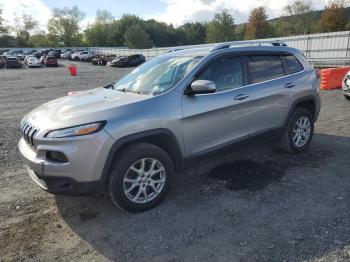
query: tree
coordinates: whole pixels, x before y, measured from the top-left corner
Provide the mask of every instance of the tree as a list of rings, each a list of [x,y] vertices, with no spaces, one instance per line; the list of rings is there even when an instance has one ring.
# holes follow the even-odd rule
[[[293,30],[295,34],[306,34],[311,32],[311,25],[310,23],[312,18],[308,15],[312,10],[312,5],[310,0],[293,0],[295,1],[291,4],[284,7],[284,11],[286,15],[293,16],[298,16],[296,21],[297,22],[292,25]]]
[[[111,46],[114,44],[113,41],[114,29],[113,25],[114,19],[113,15],[110,12],[106,10],[98,10],[96,13],[96,17],[94,23],[88,26],[84,33],[85,33],[85,36],[87,44],[91,46]]]
[[[211,43],[227,41],[234,40],[235,28],[235,24],[234,19],[230,13],[228,9],[225,9],[218,13],[217,13],[212,21],[208,23],[207,30],[206,38],[206,42]]]
[[[4,20],[2,17],[2,9],[0,9],[0,37],[2,37],[8,33],[8,29],[6,25],[5,27]]]
[[[276,37],[277,36],[288,36],[295,35],[295,29],[292,23],[284,21],[278,21],[275,25],[275,29],[274,29]]]
[[[25,47],[29,46],[29,40],[31,35],[38,26],[38,21],[35,20],[31,15],[27,14],[23,14],[22,16],[16,16],[14,20],[14,27],[13,27],[16,37],[16,46],[19,47]]]
[[[82,41],[82,35],[80,32],[79,22],[84,18],[85,14],[78,9],[79,8],[75,6],[71,8],[66,7],[62,9],[54,8],[52,12],[52,17],[49,19],[47,27],[48,29],[48,39],[52,46],[74,46],[81,45]]]
[[[140,24],[137,24],[130,26],[126,31],[124,36],[125,40],[125,45],[130,48],[140,48],[138,49],[144,48],[148,48],[152,46],[152,44],[149,38],[149,34],[142,28]]]
[[[290,16],[295,15],[299,15],[307,13],[312,11],[311,2],[312,1],[299,0],[295,0],[293,3],[284,7],[284,12],[288,15]]]
[[[43,31],[39,31],[30,36],[29,43],[30,46],[37,47],[49,47],[50,45],[48,38],[45,32]]]
[[[248,19],[247,27],[246,28],[245,39],[256,39],[271,36],[271,27],[267,21],[268,17],[266,13],[266,9],[263,7],[259,7],[252,10]]]
[[[322,14],[319,23],[319,27],[322,32],[328,32],[341,31],[346,29],[347,20],[346,17],[345,9],[346,5],[346,1],[344,0],[334,0],[330,2],[329,2]]]
[[[180,31],[181,30],[184,32],[185,36],[185,44],[200,44],[205,42],[206,34],[206,27],[204,24],[197,22],[195,23],[187,23],[180,27]]]

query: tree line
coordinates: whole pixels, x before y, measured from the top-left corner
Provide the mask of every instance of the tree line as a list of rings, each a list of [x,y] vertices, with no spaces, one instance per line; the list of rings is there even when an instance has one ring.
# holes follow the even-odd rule
[[[47,23],[47,31],[40,30],[38,22],[30,15],[24,14],[15,18],[13,26],[6,26],[0,8],[0,47],[47,47],[80,46],[126,46],[130,48],[147,48],[210,43],[248,39],[255,39],[271,37],[277,37],[304,34],[350,30],[350,24],[348,20],[350,9],[346,0],[333,0],[328,3],[323,11],[314,11],[310,0],[296,0],[291,4],[286,6],[283,10],[283,16],[277,19],[268,20],[268,16],[265,7],[261,6],[251,10],[247,23],[237,24],[230,10],[225,9],[215,14],[213,20],[205,23],[186,23],[178,27],[152,19],[146,20],[134,15],[126,14],[117,20],[108,10],[97,10],[95,21],[82,30],[80,23],[86,15],[76,7],[53,8],[51,16]]]

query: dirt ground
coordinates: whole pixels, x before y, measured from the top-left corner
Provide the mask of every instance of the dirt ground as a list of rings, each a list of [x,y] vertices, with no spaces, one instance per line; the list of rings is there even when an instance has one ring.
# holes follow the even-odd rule
[[[125,74],[129,69],[98,67],[83,63],[79,64],[79,77],[69,77],[65,62],[57,68],[0,70],[0,261],[225,261],[350,261],[350,103],[343,98],[339,90],[322,92],[321,97],[323,105],[312,144],[308,151],[299,155],[290,155],[280,152],[270,145],[254,145],[232,152],[219,155],[196,162],[190,169],[178,174],[170,194],[162,204],[151,211],[135,214],[127,214],[112,206],[106,196],[84,197],[71,197],[55,196],[43,191],[31,181],[24,168],[17,149],[17,143],[20,137],[19,123],[24,114],[42,103],[64,95],[69,91],[88,89],[109,83]]]

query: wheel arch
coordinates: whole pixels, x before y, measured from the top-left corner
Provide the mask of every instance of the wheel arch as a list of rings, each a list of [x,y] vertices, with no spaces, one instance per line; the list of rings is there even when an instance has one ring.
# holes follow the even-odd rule
[[[288,113],[288,115],[285,122],[285,127],[288,123],[289,119],[296,108],[304,108],[310,111],[312,114],[314,118],[314,121],[316,121],[316,100],[314,96],[305,96],[307,97],[300,98],[294,101]]]
[[[166,129],[156,129],[128,135],[117,140],[112,146],[109,152],[103,168],[101,179],[105,185],[111,169],[113,165],[113,160],[117,157],[118,153],[122,152],[126,148],[134,144],[141,143],[149,143],[158,146],[168,153],[174,164],[175,170],[181,170],[184,164],[184,155],[183,155],[178,141],[175,136],[170,130]]]

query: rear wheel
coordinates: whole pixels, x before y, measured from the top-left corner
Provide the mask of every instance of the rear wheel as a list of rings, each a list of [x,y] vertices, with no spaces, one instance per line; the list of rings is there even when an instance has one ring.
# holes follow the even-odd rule
[[[151,144],[143,143],[141,144],[133,145],[120,153],[120,159],[117,160],[113,167],[108,180],[108,193],[113,203],[126,211],[133,212],[141,212],[152,208],[161,202],[167,194],[170,188],[174,171],[173,163],[168,154],[163,149]]]
[[[312,113],[308,110],[304,108],[296,108],[289,119],[288,123],[283,136],[281,140],[281,148],[285,151],[291,153],[298,153],[303,151],[307,149],[307,148],[311,142],[313,136],[314,130],[314,121]]]

